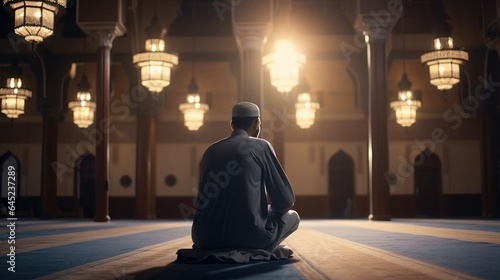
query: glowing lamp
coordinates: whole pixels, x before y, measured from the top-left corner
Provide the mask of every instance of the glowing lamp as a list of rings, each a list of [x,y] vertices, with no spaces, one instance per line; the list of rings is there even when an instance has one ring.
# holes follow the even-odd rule
[[[456,84],[460,82],[460,66],[464,61],[468,61],[468,52],[453,49],[453,41],[452,37],[439,37],[434,40],[434,51],[421,55],[421,62],[426,63],[429,67],[430,79],[430,83],[436,86],[440,90],[449,90]]]
[[[54,26],[54,18],[59,6],[66,8],[66,0],[43,0],[33,1],[11,0],[3,0],[4,4],[9,4],[14,11],[14,29],[15,33],[23,37],[27,41],[38,43],[42,41],[53,34]]]
[[[296,105],[295,103],[296,113],[296,122],[298,126],[302,129],[307,129],[314,124],[315,118],[315,113],[319,108],[319,103],[311,101],[311,97],[309,93],[306,92],[298,94]]]
[[[6,70],[7,74],[6,87],[0,89],[1,108],[1,112],[5,114],[9,118],[17,118],[24,113],[25,102],[27,99],[32,97],[32,93],[29,89],[22,88],[22,76],[23,70],[15,62]]]
[[[198,86],[194,77],[193,78],[188,86],[187,102],[179,105],[179,110],[183,113],[184,117],[184,125],[191,131],[195,131],[199,129],[203,125],[204,121],[204,114],[209,110],[209,106],[206,104],[200,102],[200,95],[196,92],[198,92]]]
[[[303,54],[296,52],[292,42],[287,40],[277,40],[274,45],[274,53],[264,56],[262,62],[270,71],[271,84],[276,87],[278,91],[283,93],[290,92],[294,86],[296,86],[299,82],[299,68],[306,62],[306,58]]]
[[[396,121],[399,124],[404,127],[408,127],[416,122],[416,111],[422,106],[421,101],[417,100],[414,95],[413,91],[411,89],[412,83],[408,79],[406,73],[403,73],[402,79],[399,83],[398,100],[390,103],[390,107],[395,111]]]
[[[141,84],[146,87],[149,91],[153,93],[153,97],[157,98],[159,93],[170,84],[171,70],[174,66],[178,64],[178,58],[176,55],[164,52],[165,48],[165,41],[163,40],[164,30],[159,24],[158,18],[155,15],[152,19],[152,24],[146,29],[147,37],[148,37],[145,42],[145,52],[140,53],[133,55],[133,63],[137,65],[140,69]]]
[[[91,100],[90,85],[87,79],[86,75],[83,75],[82,80],[77,86],[78,90],[77,94],[76,101],[69,102],[68,106],[73,112],[73,122],[80,128],[85,128],[89,126],[93,123],[94,119],[94,113],[96,109],[96,103]]]

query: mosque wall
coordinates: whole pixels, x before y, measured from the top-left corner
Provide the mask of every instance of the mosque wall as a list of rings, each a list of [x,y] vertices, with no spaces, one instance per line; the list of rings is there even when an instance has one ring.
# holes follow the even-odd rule
[[[433,151],[441,161],[441,185],[443,201],[447,205],[469,200],[478,201],[481,191],[481,179],[479,142],[475,140],[450,140],[425,146],[419,141],[390,141],[389,148],[389,169],[395,177],[395,182],[390,186],[391,202],[396,213],[404,213],[411,215],[415,197],[414,171],[410,165],[415,165],[419,155],[424,152],[426,147]],[[359,209],[357,213],[362,217],[368,206],[367,157],[367,147],[365,141],[337,141],[333,142],[317,141],[296,141],[284,143],[284,167],[297,195],[297,208],[305,209],[306,217],[328,217],[329,206],[328,175],[328,163],[331,157],[341,150],[348,154],[354,162],[355,199]],[[213,142],[203,142],[196,141],[187,143],[170,142],[157,143],[157,156],[156,186],[158,200],[168,202],[168,208],[162,203],[158,203],[158,212],[160,217],[181,217],[182,213],[179,209],[180,204],[192,205],[192,199],[196,192],[198,181],[199,164],[204,151]],[[110,188],[109,192],[111,205],[129,204],[128,208],[133,208],[136,184],[135,175],[135,162],[136,150],[134,142],[124,140],[112,142],[110,146]],[[21,165],[21,195],[31,207],[39,202],[41,174],[40,166],[41,158],[41,145],[33,143],[2,145],[2,154],[9,150],[19,158]],[[83,141],[58,144],[58,160],[54,167],[57,171],[57,193],[63,209],[74,199],[74,165],[77,158],[85,152],[94,153],[94,147]],[[123,186],[121,179],[126,175],[132,180],[128,186]]]

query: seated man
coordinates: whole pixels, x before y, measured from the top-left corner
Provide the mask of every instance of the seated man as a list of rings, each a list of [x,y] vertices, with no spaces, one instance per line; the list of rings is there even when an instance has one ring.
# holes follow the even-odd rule
[[[204,153],[201,164],[199,188],[195,215],[192,227],[192,238],[194,242],[194,248],[206,250],[239,248],[262,249],[271,252],[277,247],[279,243],[298,228],[299,218],[297,212],[290,210],[296,200],[289,181],[277,158],[271,145],[268,141],[258,138],[260,131],[260,111],[257,105],[249,102],[240,102],[233,107],[231,126],[233,131],[230,136],[211,145]],[[268,206],[268,195],[270,202]]]

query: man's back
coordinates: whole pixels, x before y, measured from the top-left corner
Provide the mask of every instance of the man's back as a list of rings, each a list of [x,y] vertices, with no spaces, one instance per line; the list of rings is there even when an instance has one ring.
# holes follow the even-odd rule
[[[197,197],[196,209],[192,229],[192,237],[196,248],[203,249],[242,248],[264,249],[271,251],[287,236],[297,229],[299,222],[299,215],[291,209],[295,201],[294,193],[284,171],[276,157],[271,145],[265,140],[248,136],[251,135],[257,137],[260,131],[260,110],[255,104],[248,102],[240,102],[233,107],[231,125],[233,129],[231,136],[213,144],[208,148],[203,156],[200,171],[199,191]],[[271,202],[268,206],[268,196]]]
[[[257,248],[262,244],[270,241],[275,233],[273,224],[268,220],[266,192],[262,172],[263,157],[266,153],[260,139],[251,138],[243,131],[236,131],[231,136],[214,144],[208,148],[202,160],[200,186],[193,229],[193,234],[195,244],[205,249],[210,249],[224,247],[234,247]]]

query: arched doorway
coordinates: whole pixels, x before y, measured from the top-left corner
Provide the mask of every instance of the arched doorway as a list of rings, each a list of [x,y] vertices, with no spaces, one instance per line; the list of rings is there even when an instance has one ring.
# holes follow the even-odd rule
[[[95,172],[95,156],[90,153],[86,152],[77,159],[75,163],[75,193],[76,199],[84,217],[87,218],[93,218],[95,214],[95,187],[96,183]]]
[[[348,154],[342,150],[341,150],[331,157],[328,164],[329,184],[330,215],[331,218],[351,218],[353,214],[354,184],[354,162]]]
[[[21,168],[19,160],[12,152],[8,151],[0,157],[0,179],[1,183],[0,188],[1,188],[0,195],[0,215],[7,215],[9,210],[9,206],[14,206],[15,210],[18,211],[20,210],[20,196],[21,198],[20,187],[21,183],[20,180]],[[14,199],[10,198],[8,197],[14,197]]]
[[[440,216],[440,205],[442,189],[441,176],[441,162],[438,156],[428,149],[426,149],[415,158],[414,167],[415,165],[415,181],[416,213],[416,217],[436,217]]]

